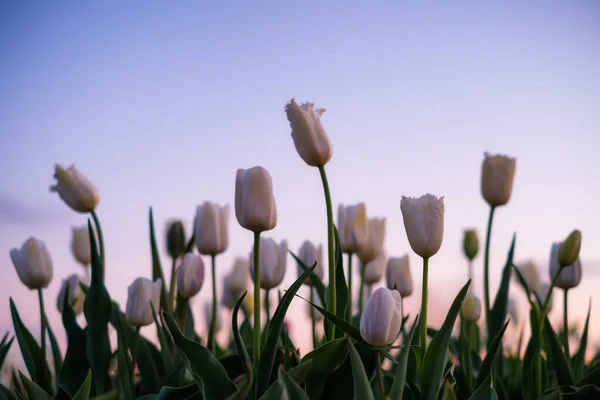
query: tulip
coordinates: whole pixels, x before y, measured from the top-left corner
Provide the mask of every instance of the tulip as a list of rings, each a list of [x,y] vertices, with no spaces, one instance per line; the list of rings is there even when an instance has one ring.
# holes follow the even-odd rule
[[[53,275],[53,263],[49,252],[45,243],[41,240],[30,236],[20,249],[15,248],[10,251],[10,256],[17,272],[18,276],[22,283],[30,289],[39,289],[46,288],[51,282]]]
[[[152,308],[159,314],[162,283],[160,278],[152,282],[149,278],[139,277],[134,280],[132,284],[128,288],[128,297],[126,307],[126,321],[138,328],[144,326],[150,325],[154,322]]]
[[[97,206],[99,202],[99,195],[94,185],[73,166],[66,168],[56,164],[54,177],[57,183],[49,188],[51,192],[57,192],[62,200],[75,211],[83,213],[93,211]]]
[[[176,279],[178,294],[185,299],[193,297],[200,291],[204,281],[204,273],[205,269],[203,260],[201,256],[192,253],[188,253],[184,256],[183,260],[177,269]]]
[[[293,98],[286,106],[285,110],[292,129],[292,137],[297,151],[301,158],[310,166],[316,167],[323,166],[331,159],[333,152],[331,143],[324,128],[321,123],[320,118],[326,109],[314,109],[314,103],[305,103],[298,105]]]
[[[582,274],[582,268],[580,259],[578,258],[573,264],[561,267],[560,263],[558,259],[559,250],[561,247],[561,243],[554,243],[551,248],[550,263],[550,279],[556,279],[555,286],[565,290],[571,289],[578,286],[581,280]],[[557,273],[558,277],[554,278]]]
[[[87,224],[79,227],[72,227],[72,236],[71,249],[74,257],[82,266],[86,267],[90,265],[91,261],[91,251],[90,238],[89,233],[88,226]]]
[[[75,314],[80,314],[83,310],[85,295],[81,288],[80,283],[81,282],[80,278],[77,274],[73,274],[63,280],[61,286],[57,299],[57,308],[61,314],[63,311],[65,298],[68,294],[68,302]],[[67,284],[68,286],[68,293],[67,290]]]
[[[200,254],[209,255],[213,256],[224,252],[228,246],[228,229],[229,209],[229,205],[221,206],[205,201],[202,205],[197,207],[195,222],[195,242]]]
[[[285,239],[278,245],[272,238],[261,238],[260,243],[260,252],[261,256],[259,274],[260,288],[267,290],[274,288],[280,285],[285,275],[287,258],[288,245]],[[254,266],[253,253],[250,253],[250,272],[253,279],[257,279],[254,275]]]
[[[247,258],[236,257],[231,271],[227,277],[228,283],[231,291],[235,292],[240,294],[247,290],[248,283],[250,279],[250,266]]]
[[[560,247],[557,257],[559,263],[561,267],[564,267],[575,263],[579,256],[581,245],[581,232],[578,230],[573,230],[569,235]]]
[[[462,307],[462,314],[463,318],[466,323],[474,323],[478,321],[481,315],[481,302],[477,296],[472,293],[468,293],[465,298]]]
[[[519,271],[524,280],[527,285],[528,289],[532,292],[536,292],[541,284],[541,280],[537,266],[532,262],[530,261],[519,267]]]
[[[475,229],[471,229],[464,232],[463,246],[463,250],[466,257],[471,261],[475,258],[478,252],[479,248],[479,243],[477,233]]]
[[[372,346],[377,347],[390,345],[396,338],[400,331],[402,322],[401,301],[400,294],[396,291],[390,290],[381,286],[368,299],[364,310],[360,319],[360,333],[364,340]]]
[[[365,247],[358,250],[357,255],[361,262],[366,264],[375,259],[376,259],[383,250],[386,232],[386,222],[385,218],[373,218],[368,221],[369,234],[368,232],[368,241]]]
[[[205,310],[205,319],[207,328],[210,329],[212,323],[213,324],[214,322],[214,334],[216,335],[221,328],[222,326],[222,317],[220,313],[217,313],[215,318],[213,320],[212,305],[210,302],[208,302],[204,304]]]
[[[395,288],[400,294],[402,298],[410,296],[413,292],[413,286],[408,253],[401,257],[390,257],[387,263],[386,276],[387,287],[392,290]]]
[[[268,171],[262,167],[258,166],[247,170],[243,169],[238,169],[236,177],[235,198],[235,208],[237,221],[242,227],[251,231],[258,233],[271,230],[276,226],[277,220],[277,216],[276,203],[273,194],[273,188],[272,179]]]
[[[167,244],[167,250],[169,255],[172,259],[176,259],[182,255],[183,255],[186,249],[186,238],[185,229],[182,221],[178,220],[173,220],[168,223],[167,228],[166,240]]]
[[[316,261],[316,266],[313,272],[319,279],[323,279],[323,249],[321,245],[317,247],[307,240],[303,242],[303,243],[298,252],[298,257],[302,262],[305,266],[312,267]],[[297,267],[299,277],[305,272],[298,262]],[[303,283],[310,286],[312,285],[312,281],[310,277],[307,277]]]
[[[381,281],[385,273],[387,262],[387,255],[385,251],[382,251],[377,258],[371,261],[365,265],[363,282],[367,285],[372,285],[376,284]]]
[[[424,258],[429,258],[437,253],[441,246],[443,238],[444,224],[444,197],[439,198],[431,194],[427,194],[418,198],[411,198],[403,196],[401,202],[401,210],[409,243],[413,251],[418,255]]]
[[[481,182],[481,193],[488,204],[492,207],[501,206],[507,204],[511,196],[516,166],[516,159],[501,155],[491,155],[486,152],[482,167]]]
[[[366,207],[363,202],[353,206],[345,206],[341,203],[338,208],[338,225],[340,248],[343,253],[354,254],[358,252],[369,244],[369,222],[366,216]]]

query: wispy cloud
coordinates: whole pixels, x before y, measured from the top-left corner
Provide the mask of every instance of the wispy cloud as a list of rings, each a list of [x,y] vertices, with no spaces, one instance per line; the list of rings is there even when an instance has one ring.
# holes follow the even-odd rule
[[[26,225],[49,224],[60,222],[64,224],[65,218],[69,218],[69,214],[64,210],[64,207],[57,207],[45,205],[37,206],[33,206],[22,200],[5,193],[0,193],[0,222],[9,224]]]

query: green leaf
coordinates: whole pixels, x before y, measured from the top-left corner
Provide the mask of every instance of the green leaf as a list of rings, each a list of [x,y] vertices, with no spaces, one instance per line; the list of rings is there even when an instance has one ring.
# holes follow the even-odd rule
[[[128,347],[125,341],[123,328],[119,319],[115,327],[117,333],[118,343],[117,352],[118,370],[118,374],[124,397],[127,399],[133,399],[135,390],[131,385],[132,379],[129,373],[129,365],[127,351],[128,353]]]
[[[16,337],[27,369],[34,382],[47,392],[52,393],[52,384],[50,371],[45,356],[42,352],[40,347],[30,332],[23,323],[12,298],[9,299],[12,319]]]
[[[51,400],[51,396],[42,388],[32,381],[19,371],[19,374],[21,381],[28,396],[28,399],[33,400]]]
[[[162,360],[160,351],[155,347],[153,343],[140,336],[138,344],[138,353],[136,359],[136,366],[137,364],[141,376],[141,380],[139,383],[137,393],[155,393],[160,390],[162,378],[165,376],[165,367]]]
[[[112,400],[116,399],[119,393],[117,390],[113,390],[109,391],[91,398],[90,400]]]
[[[288,373],[287,374],[282,366],[279,370],[279,379],[282,383],[286,394],[288,399],[293,400],[310,400],[304,391],[298,384],[295,380],[290,377]]]
[[[348,320],[351,313],[351,306],[349,306],[349,293],[344,272],[343,259],[339,238],[339,233],[336,226],[334,227],[336,258],[336,316]],[[344,336],[342,332],[337,332],[335,337],[342,337]]]
[[[578,382],[577,382],[575,386],[579,387],[587,385],[592,385],[600,387],[600,367],[596,367],[589,372]]]
[[[530,378],[531,374],[535,363],[535,358],[538,353],[537,350],[540,346],[539,329],[539,314],[536,307],[532,305],[530,311],[531,336],[529,341],[523,358],[523,362],[521,370],[521,378],[523,395],[526,398],[535,392],[535,388],[536,384],[535,380]]]
[[[321,304],[326,304],[326,297],[325,290],[326,292],[326,287],[318,276],[312,271],[309,276],[311,281],[311,289],[313,288],[315,289],[320,300]],[[289,252],[303,271],[307,271],[311,268],[305,264],[291,251]]]
[[[95,382],[93,393],[96,394],[102,393],[109,389],[110,381],[108,374],[111,356],[111,349],[108,328],[112,304],[109,294],[104,284],[104,266],[102,261],[98,252],[94,230],[89,219],[88,222],[88,229],[90,237],[91,257],[91,282],[84,303],[84,313],[87,323],[87,332],[88,338],[86,352],[87,357],[90,364]]]
[[[0,370],[1,370],[7,355],[10,350],[10,349],[15,338],[16,337],[12,337],[9,341],[8,339],[8,332],[4,337],[0,346]]]
[[[309,373],[313,363],[313,359],[310,359],[301,363],[288,371],[289,376],[293,378],[299,385],[305,380]]]
[[[165,333],[165,327],[159,323],[154,307],[151,302],[152,312],[161,349],[161,356],[166,370],[171,370],[174,364],[173,359],[171,352],[171,348],[175,345],[169,341],[168,337]]]
[[[240,392],[241,398],[244,399],[250,389],[254,376],[254,372],[252,366],[252,360],[251,360],[238,329],[238,313],[244,299],[247,294],[246,290],[236,304],[232,313],[232,328],[233,338],[236,350],[241,360],[246,373],[246,384],[243,389],[248,389],[244,392]]]
[[[251,363],[246,361],[244,368],[247,372],[242,386],[240,386],[236,392],[227,398],[227,400],[245,400],[252,387],[254,380],[254,375]]]
[[[550,355],[554,368],[556,371],[559,385],[573,385],[575,382],[572,371],[566,356],[563,351],[562,347],[546,315],[545,318],[544,331],[550,350]]]
[[[162,286],[161,289],[161,307],[169,312],[173,311],[172,310],[172,306],[173,305],[169,304],[168,297],[166,289],[166,283],[164,277],[157,244],[156,239],[154,223],[153,218],[153,210],[151,206],[149,209],[149,221],[150,239],[152,262],[152,280],[155,281],[160,278]]]
[[[16,399],[15,395],[6,387],[4,385],[0,384],[0,399],[5,400],[12,400]]]
[[[591,310],[591,299],[588,307],[588,311],[582,335],[580,339],[580,344],[578,349],[576,353],[573,358],[573,369],[575,376],[579,378],[583,375],[583,371],[585,366],[585,356],[587,348],[589,323]]]
[[[481,386],[490,375],[494,359],[502,342],[502,338],[508,326],[509,322],[507,321],[501,329],[491,341],[486,355],[481,366],[477,379],[476,384],[477,387]]]
[[[346,339],[340,338],[326,343],[306,355],[302,360],[301,365],[312,360],[312,365],[305,381],[307,393],[310,398],[320,398],[326,381],[336,368],[342,364],[347,351],[345,345]]]
[[[59,374],[61,370],[63,361],[60,349],[55,335],[50,325],[46,315],[44,313],[44,322],[46,326],[51,347],[55,375]]]
[[[471,282],[470,279],[457,295],[451,307],[441,328],[431,341],[430,345],[426,352],[424,362],[422,368],[422,372],[421,399],[426,400],[436,400],[441,386],[447,357],[448,348],[453,327],[460,311],[465,297]]]
[[[88,370],[88,372],[85,380],[83,384],[79,390],[77,391],[72,400],[88,400],[90,395],[92,380],[92,375],[91,370]]]
[[[492,337],[493,339],[501,329],[505,322],[507,317],[507,313],[508,293],[510,284],[514,253],[515,247],[516,235],[514,233],[503,272],[500,286],[491,310],[490,311],[490,321],[488,321],[488,348]]]
[[[275,355],[285,316],[291,302],[307,277],[315,269],[316,263],[309,271],[305,271],[289,288],[279,303],[275,312],[268,325],[268,334],[260,356],[256,373],[256,389],[257,397],[260,397],[267,389],[270,381],[275,359]]]
[[[182,387],[175,387],[163,386],[157,395],[152,395],[152,398],[163,400],[176,400],[191,399],[195,399],[199,398],[200,394],[199,389],[196,383],[192,383]]]
[[[496,392],[491,386],[491,381],[488,375],[487,378],[481,383],[473,394],[468,400],[499,400]]]
[[[374,397],[370,387],[369,380],[359,355],[354,346],[350,344],[349,340],[346,340],[349,357],[352,368],[352,380],[354,387],[354,399],[361,400],[374,400]]]
[[[235,392],[237,388],[233,381],[230,380],[224,368],[208,349],[197,343],[185,338],[179,329],[173,316],[163,311],[162,315],[176,345],[186,358],[190,369],[195,378],[202,393],[205,399],[222,399],[226,398]]]
[[[395,376],[389,395],[391,400],[402,400],[403,396],[407,373],[409,355],[411,351],[411,345],[404,345],[397,359],[398,363],[396,367]],[[404,343],[411,343],[417,327],[419,323],[417,315]]]

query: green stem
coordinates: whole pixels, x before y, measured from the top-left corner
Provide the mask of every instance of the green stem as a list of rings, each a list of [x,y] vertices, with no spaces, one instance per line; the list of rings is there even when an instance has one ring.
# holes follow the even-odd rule
[[[563,300],[563,322],[564,344],[564,350],[566,355],[568,359],[570,359],[569,338],[568,315],[568,289],[564,289],[563,294],[564,295]]]
[[[131,383],[131,387],[133,392],[135,393],[135,369],[139,347],[140,331],[140,327],[136,327],[133,341],[131,351],[131,365],[130,369]]]
[[[376,367],[377,377],[378,383],[382,398],[386,398],[385,391],[383,375],[381,358],[381,354],[380,351],[376,351]]]
[[[268,289],[266,290],[265,291],[265,307],[266,319],[266,323],[268,324],[270,320],[270,290]]]
[[[488,221],[486,237],[486,243],[484,257],[484,300],[486,323],[489,333],[490,313],[490,304],[489,281],[489,257],[492,225],[495,208],[493,205],[490,210]],[[487,339],[491,341],[491,338]]]
[[[313,349],[317,348],[316,327],[315,315],[315,311],[314,307],[311,306],[310,312],[311,320],[312,337],[313,345]],[[310,302],[314,304],[314,295],[312,287],[310,289]]]
[[[422,289],[422,298],[420,319],[421,319],[420,327],[420,331],[421,355],[423,362],[425,357],[427,341],[426,342],[427,334],[427,312],[428,290],[428,264],[429,258],[423,257],[423,266]]]
[[[260,286],[260,232],[254,232],[253,266],[254,277],[254,335],[253,354],[254,370],[257,371],[258,363],[260,355],[261,331],[261,309]]]
[[[41,332],[41,351],[45,361],[46,358],[46,333],[45,312],[45,308],[43,294],[43,289],[39,287],[38,292],[38,297],[40,310]],[[65,295],[68,296],[68,294]]]
[[[359,312],[363,313],[362,312],[364,304],[364,279],[366,266],[365,264],[361,262],[360,267],[361,277],[359,291],[358,306]]]
[[[404,321],[404,315],[405,317],[404,310],[404,297],[401,296],[401,320]],[[401,326],[401,330],[403,339],[405,338],[405,323],[403,322]]]
[[[182,307],[183,313],[181,325],[181,330],[184,336],[187,337],[186,332],[187,323],[188,315],[189,299],[183,298],[181,296],[182,303]]]
[[[465,333],[467,341],[467,356],[466,360],[467,366],[467,375],[468,385],[471,392],[473,391],[473,370],[471,352],[471,345],[472,331],[473,331],[471,323],[465,322],[464,327],[465,325]]]
[[[213,295],[211,322],[210,333],[209,337],[211,338],[210,348],[212,353],[215,354],[216,350],[216,340],[215,335],[217,307],[217,300],[216,277],[215,269],[216,261],[215,263],[216,256],[211,254],[212,285],[212,297]]]
[[[98,241],[100,250],[100,257],[103,263],[104,266],[105,264],[105,255],[104,242],[103,235],[99,219],[94,209],[93,211],[92,209],[91,213],[94,223],[96,227],[96,232],[98,237]]]
[[[348,320],[351,324],[352,322],[353,300],[353,291],[352,266],[352,262],[353,254],[351,253],[347,253],[348,257],[347,256],[348,264],[348,308],[347,312],[348,316]]]
[[[176,282],[176,258],[172,258],[172,267],[170,280],[169,299],[169,303],[173,308],[171,309],[175,309],[175,304]]]
[[[327,219],[328,254],[329,272],[329,286],[328,290],[329,298],[326,307],[332,314],[336,315],[336,295],[335,252],[335,238],[333,217],[332,204],[328,182],[324,166],[318,166],[322,181],[326,203]],[[328,321],[328,327],[329,339],[332,340],[335,338],[335,325],[330,321]]]
[[[474,288],[473,279],[473,261],[471,260],[469,260],[468,265],[468,278],[471,282],[471,284],[469,287],[469,292],[473,293],[475,292]]]

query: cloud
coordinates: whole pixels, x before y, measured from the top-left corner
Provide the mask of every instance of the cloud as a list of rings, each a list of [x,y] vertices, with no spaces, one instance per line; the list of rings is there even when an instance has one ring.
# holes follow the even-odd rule
[[[20,199],[15,198],[7,193],[0,193],[0,222],[8,224],[25,225],[50,224],[59,222],[63,223],[69,216],[63,206],[60,208],[43,204],[40,206],[33,206]]]

